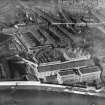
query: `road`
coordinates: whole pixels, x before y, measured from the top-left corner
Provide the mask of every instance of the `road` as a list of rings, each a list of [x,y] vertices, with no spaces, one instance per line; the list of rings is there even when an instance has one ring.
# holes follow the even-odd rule
[[[51,85],[46,85],[42,84],[40,87],[39,84],[40,83],[32,84],[36,82],[15,82],[11,81],[13,82],[0,82],[0,105],[104,105],[105,101],[105,97],[93,96],[87,94],[83,95],[75,93],[73,93],[65,91],[65,92],[61,90],[65,87],[65,85],[62,89],[61,86],[56,86],[55,88],[55,85],[52,85],[55,90],[52,90],[50,86]],[[45,88],[46,86],[50,88],[47,89],[47,92]],[[1,84],[4,86],[3,88],[1,85]],[[24,83],[25,83],[24,86],[23,83]],[[26,87],[25,84],[26,84],[27,84]],[[20,83],[20,87],[19,85]]]

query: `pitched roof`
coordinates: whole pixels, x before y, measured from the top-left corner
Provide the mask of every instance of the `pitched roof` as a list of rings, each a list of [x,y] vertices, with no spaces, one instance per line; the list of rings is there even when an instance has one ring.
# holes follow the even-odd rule
[[[38,67],[38,71],[41,72],[53,71],[58,70],[62,70],[69,69],[77,67],[85,67],[89,66],[94,65],[93,61],[91,60],[81,60],[79,61],[71,61],[73,62],[70,61],[62,62],[54,64],[47,65],[47,64],[43,66],[39,65]]]
[[[87,67],[81,68],[79,69],[82,74],[90,73],[95,72],[101,71],[99,70],[101,69],[97,66],[89,66],[91,67]]]

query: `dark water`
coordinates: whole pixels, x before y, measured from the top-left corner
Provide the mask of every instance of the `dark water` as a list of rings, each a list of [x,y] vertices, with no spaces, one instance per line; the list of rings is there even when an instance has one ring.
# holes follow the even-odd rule
[[[28,90],[4,90],[0,91],[0,105],[105,105],[105,98],[100,97],[88,96],[73,94],[64,93],[48,92],[44,91]]]

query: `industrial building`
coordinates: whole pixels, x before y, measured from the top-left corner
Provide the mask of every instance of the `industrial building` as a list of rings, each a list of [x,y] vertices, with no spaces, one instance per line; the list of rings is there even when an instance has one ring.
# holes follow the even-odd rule
[[[67,77],[66,75],[64,79],[64,76],[62,76],[63,78],[62,79],[63,83],[67,85],[68,83],[68,85],[78,83],[88,83],[86,84],[97,82],[98,84],[101,80],[100,76],[101,72],[100,68],[96,66],[93,66],[89,67],[84,67],[77,70],[79,74],[77,75],[78,74],[74,72],[74,75],[72,71],[71,75],[69,74],[67,74]],[[66,77],[68,79],[65,79]]]
[[[90,53],[88,52],[91,45],[88,42],[82,34],[82,30],[86,29],[87,27],[86,25],[82,26],[77,26],[78,22],[84,22],[85,25],[89,20],[90,22],[90,17],[86,17],[82,14],[83,15],[77,15],[77,16],[70,13],[65,8],[61,7],[60,7],[58,11],[56,16],[48,11],[43,10],[39,8],[35,8],[35,11],[31,10],[25,12],[29,12],[29,14],[23,14],[27,16],[26,17],[25,19],[29,19],[25,22],[27,23],[24,22],[24,26],[18,24],[14,25],[17,27],[17,31],[13,35],[4,35],[0,34],[0,39],[1,43],[0,46],[0,50],[4,50],[0,53],[0,56],[5,56],[13,54],[13,58],[6,58],[5,62],[1,60],[4,64],[0,64],[0,69],[1,75],[2,73],[5,78],[5,73],[1,71],[5,71],[3,68],[7,61],[7,64],[11,70],[8,70],[10,80],[11,78],[13,79],[19,75],[26,76],[24,77],[28,80],[37,80],[41,82],[45,82],[59,84],[72,84],[84,82],[91,82],[100,80],[100,77],[101,71],[99,67],[95,65]],[[19,62],[18,61],[16,57],[16,62],[14,56],[17,55],[21,58]],[[4,43],[3,41],[2,43],[1,39],[5,39]],[[25,59],[26,61],[21,62],[22,59]],[[3,38],[6,36],[7,39]],[[19,70],[15,69],[17,67]],[[71,24],[66,24],[66,23],[70,23]]]
[[[44,80],[45,82],[52,83],[68,85],[72,85],[80,83],[87,83],[88,84],[96,82],[97,83],[101,82],[100,76],[101,72],[100,68],[96,66],[91,66],[89,67],[82,67],[79,69],[69,69],[61,70],[55,75],[46,76],[46,78]]]
[[[69,70],[71,69],[67,70],[64,70],[59,72],[60,77],[62,82],[60,82],[60,81],[58,82],[63,84],[64,83],[65,85],[65,81],[69,81],[69,84],[74,84],[78,82],[80,78],[79,73],[78,75],[72,70],[74,69]],[[77,70],[78,70],[78,69],[77,68]]]
[[[81,80],[79,80],[83,82],[84,81],[90,82],[94,80],[95,81],[96,81],[100,80],[100,76],[101,72],[100,68],[97,66],[92,66],[88,67],[80,68],[79,70],[81,74]]]
[[[47,64],[41,64],[37,67],[38,71],[38,76],[37,74],[38,78],[45,78],[47,76],[53,75],[58,73],[59,71],[64,70],[76,68],[86,67],[94,65],[94,64],[93,60],[83,60],[79,61],[73,61],[59,62],[61,61]]]

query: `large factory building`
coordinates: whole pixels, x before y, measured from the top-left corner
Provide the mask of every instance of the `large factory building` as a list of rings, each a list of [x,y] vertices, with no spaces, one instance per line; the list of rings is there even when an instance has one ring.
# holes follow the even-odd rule
[[[38,69],[38,75],[36,75],[40,78],[45,78],[47,76],[53,75],[57,73],[62,70],[70,69],[75,68],[85,67],[89,66],[94,65],[94,64],[93,60],[81,60],[79,61],[73,61],[59,62],[52,63],[46,64],[40,64],[37,69]]]
[[[93,60],[90,59],[86,60],[74,61],[58,62],[46,64],[40,64],[37,68],[37,77],[45,82],[51,83],[66,84],[71,84],[85,82],[92,82],[96,80],[98,80],[96,81],[100,80],[100,76],[101,72],[100,68],[94,64]]]

